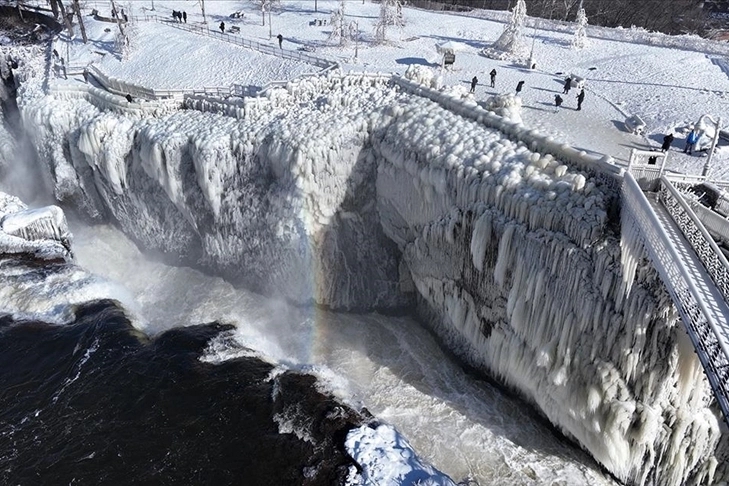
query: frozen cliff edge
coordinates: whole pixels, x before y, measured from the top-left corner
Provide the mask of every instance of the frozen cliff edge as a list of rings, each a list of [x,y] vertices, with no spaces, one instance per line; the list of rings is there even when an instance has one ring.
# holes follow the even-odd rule
[[[85,271],[74,263],[71,245],[72,239],[63,211],[57,205],[30,209],[16,197],[0,193],[0,314],[7,315],[18,321],[39,321],[57,324],[73,323],[78,306],[92,301],[109,300],[119,302],[131,317],[134,307],[132,298],[121,288]]]
[[[312,301],[344,309],[398,306],[415,294],[419,313],[460,357],[525,395],[565,434],[575,439],[620,479],[633,484],[708,484],[729,479],[727,434],[718,418],[711,391],[666,291],[651,266],[641,258],[631,293],[626,299],[621,280],[618,180],[598,173],[578,170],[468,118],[390,85],[378,77],[333,75],[299,81],[233,108],[224,100],[195,100],[189,105],[197,109],[166,114],[118,113],[90,93],[51,95],[21,90],[20,103],[24,122],[61,200],[77,203],[92,218],[110,218],[144,246],[191,259],[234,280],[298,302]],[[454,99],[454,109],[471,109]],[[524,128],[511,124],[512,134]]]

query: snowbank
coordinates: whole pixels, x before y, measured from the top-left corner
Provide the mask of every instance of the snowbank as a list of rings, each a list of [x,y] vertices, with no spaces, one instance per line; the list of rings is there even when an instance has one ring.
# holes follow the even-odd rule
[[[351,474],[346,485],[374,486],[378,485],[401,486],[457,486],[454,482],[444,474],[421,460],[406,439],[402,436],[392,427],[387,425],[369,426],[365,425],[349,431],[345,444],[348,452],[352,457],[362,468],[361,475]]]

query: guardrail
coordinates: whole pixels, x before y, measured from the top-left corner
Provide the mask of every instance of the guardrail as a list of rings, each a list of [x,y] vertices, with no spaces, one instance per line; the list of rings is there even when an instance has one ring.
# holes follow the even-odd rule
[[[688,332],[725,420],[729,425],[729,352],[720,337],[721,333],[702,299],[701,295],[681,261],[681,257],[666,234],[661,223],[651,207],[643,192],[631,174],[627,172],[624,176],[622,191],[623,200],[622,229],[623,235],[639,235],[648,254],[672,298]]]
[[[297,60],[325,69],[339,67],[338,63],[330,60],[303,52],[279,48],[275,46],[261,43],[212,29],[207,26],[175,22],[164,19],[160,19],[157,15],[140,17],[148,21],[154,21],[175,28],[197,34],[211,37],[243,47],[249,48],[260,52],[266,54],[287,59]]]
[[[473,101],[469,102],[449,95],[442,92],[414,82],[395,74],[391,76],[393,82],[404,90],[413,94],[427,98],[456,113],[476,121],[486,126],[500,131],[511,139],[523,142],[533,150],[551,154],[577,168],[593,174],[605,174],[617,183],[624,170],[612,163],[612,158],[608,156],[593,156],[561,142],[555,140],[548,134],[532,130],[525,130],[523,125],[506,119],[481,107]]]
[[[702,205],[697,201],[687,201],[696,215],[711,235],[715,235],[719,239],[729,242],[729,220],[712,210]]]
[[[691,245],[726,302],[729,302],[729,263],[722,253],[705,227],[689,205],[666,177],[662,177],[658,194],[659,200],[666,208],[674,221],[680,229],[686,239]]]

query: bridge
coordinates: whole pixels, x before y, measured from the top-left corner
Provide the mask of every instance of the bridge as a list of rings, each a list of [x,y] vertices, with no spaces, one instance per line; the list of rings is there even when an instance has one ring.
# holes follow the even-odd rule
[[[705,180],[700,177],[663,173],[663,168],[653,158],[654,164],[641,163],[641,158],[655,157],[665,160],[665,154],[634,151],[622,183],[621,243],[627,292],[635,275],[628,260],[635,257],[639,246],[644,249],[663,281],[677,309],[695,349],[725,420],[729,425],[729,303],[729,263],[712,237],[712,233],[729,239],[729,221],[690,198],[684,197],[687,188]]]

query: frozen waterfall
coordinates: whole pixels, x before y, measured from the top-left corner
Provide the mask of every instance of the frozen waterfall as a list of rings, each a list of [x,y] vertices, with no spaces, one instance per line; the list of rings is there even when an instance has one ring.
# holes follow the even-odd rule
[[[630,245],[630,292],[626,292],[621,265],[618,182],[614,175],[574,168],[553,154],[535,152],[535,148],[480,123],[374,76],[333,74],[272,90],[266,96],[235,105],[225,100],[189,100],[190,110],[167,112],[135,110],[121,113],[92,92],[55,95],[28,86],[21,90],[19,102],[26,127],[60,200],[74,203],[93,219],[109,218],[142,245],[202,266],[255,289],[302,303],[314,302],[340,309],[395,308],[414,301],[421,316],[459,357],[514,389],[540,409],[556,427],[578,442],[617,477],[631,484],[707,484],[729,479],[727,434],[717,417],[711,391],[656,272]],[[512,134],[525,130],[511,122]],[[544,146],[557,146],[542,136]]]

